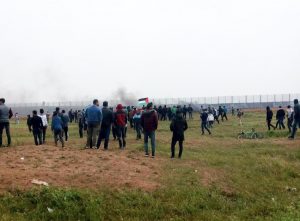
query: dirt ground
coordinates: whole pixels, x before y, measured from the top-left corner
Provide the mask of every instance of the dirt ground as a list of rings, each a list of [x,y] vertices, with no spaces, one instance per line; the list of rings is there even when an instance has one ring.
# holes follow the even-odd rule
[[[160,170],[162,161],[159,157],[155,159],[146,158],[139,152],[122,151],[84,150],[69,148],[62,149],[52,146],[43,146],[39,147],[33,146],[20,146],[22,147],[0,148],[0,193],[12,189],[19,189],[24,190],[32,188],[35,185],[30,182],[35,179],[47,182],[49,186],[60,187],[68,187],[97,189],[101,187],[112,187],[117,189],[124,187],[133,187],[149,191],[153,190],[159,187]]]

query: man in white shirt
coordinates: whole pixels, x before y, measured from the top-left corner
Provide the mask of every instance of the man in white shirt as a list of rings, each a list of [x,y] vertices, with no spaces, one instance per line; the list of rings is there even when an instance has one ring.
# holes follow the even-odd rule
[[[40,109],[40,113],[39,117],[42,119],[43,127],[42,136],[43,144],[45,143],[46,135],[46,133],[48,125],[47,115],[45,114],[43,109]]]

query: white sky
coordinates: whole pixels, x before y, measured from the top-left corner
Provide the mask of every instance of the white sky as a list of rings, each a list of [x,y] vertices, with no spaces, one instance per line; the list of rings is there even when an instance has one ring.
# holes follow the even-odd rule
[[[300,73],[300,0],[253,0],[249,1],[237,0],[147,0],[104,0],[0,0],[0,97],[6,97],[9,102],[80,100],[90,98],[108,98],[121,86],[141,97],[193,97],[254,94],[299,93]]]

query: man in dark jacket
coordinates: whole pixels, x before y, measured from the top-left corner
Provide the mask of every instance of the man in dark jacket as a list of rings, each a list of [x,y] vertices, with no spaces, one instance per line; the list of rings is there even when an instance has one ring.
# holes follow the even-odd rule
[[[116,111],[114,115],[114,123],[116,131],[116,133],[119,143],[119,147],[120,149],[124,149],[126,146],[126,130],[127,120],[128,122],[127,114],[123,109],[123,108],[122,104],[118,104],[116,108]]]
[[[41,117],[38,116],[36,110],[33,111],[33,116],[30,120],[30,131],[32,131],[34,137],[34,141],[36,146],[44,144],[43,143],[42,137],[43,123]]]
[[[0,100],[0,146],[1,148],[3,144],[2,141],[3,130],[5,129],[6,132],[8,145],[6,146],[10,146],[11,144],[10,127],[9,119],[13,116],[13,114],[11,110],[5,104],[5,100],[6,99],[2,98]]]
[[[204,135],[204,129],[206,129],[210,135],[211,133],[211,131],[209,130],[207,126],[208,122],[208,115],[207,110],[204,110],[202,114],[201,113],[200,117],[202,121],[201,123],[202,135]]]
[[[189,105],[188,110],[189,115],[189,119],[193,119],[193,109],[191,105]]]
[[[184,105],[182,111],[184,120],[185,118],[186,120],[188,109],[186,106],[187,105]]]
[[[63,123],[61,119],[61,117],[59,117],[58,113],[56,110],[53,114],[51,128],[52,132],[53,130],[55,144],[57,147],[57,143],[59,139],[62,144],[62,147],[64,147],[64,141],[62,135],[63,127]]]
[[[172,121],[171,126],[170,124],[170,129],[173,133],[172,141],[171,146],[171,158],[174,158],[175,156],[175,147],[178,140],[179,143],[179,153],[178,158],[181,158],[183,150],[184,132],[185,131],[187,130],[188,126],[186,121],[183,117],[181,112],[177,110],[175,118]]]
[[[297,127],[300,127],[300,107],[298,99],[295,99],[294,102],[294,110],[293,119],[294,117],[292,132],[290,137],[288,138],[293,139],[295,138],[296,130],[297,132]]]
[[[94,101],[93,99],[93,105],[87,108],[85,113],[85,117],[87,122],[87,130],[88,132],[86,148],[92,148],[96,146],[96,140],[101,126],[102,116],[102,112],[100,108],[99,107],[99,102],[96,98]]]
[[[68,132],[69,128],[68,125],[69,127],[69,122],[72,122],[69,116],[66,112],[67,111],[63,110],[62,111],[61,119],[63,123],[63,133],[65,137],[65,141],[68,141],[68,136],[69,138]]]
[[[269,106],[267,106],[266,111],[266,120],[268,128],[269,131],[271,128],[272,127],[275,131],[275,126],[271,124],[273,123],[271,123],[273,116],[273,112]]]
[[[111,126],[114,121],[113,117],[113,113],[108,107],[108,102],[106,101],[103,102],[102,115],[103,117],[101,126],[100,133],[98,137],[97,145],[97,149],[99,149],[101,145],[101,142],[104,138],[104,149],[106,150],[108,149],[109,139],[111,128]]]
[[[152,103],[148,103],[147,106],[147,110],[144,112],[143,113],[141,117],[141,125],[143,129],[144,133],[144,142],[145,156],[147,157],[149,156],[148,147],[148,138],[152,139],[151,140],[152,156],[153,159],[155,156],[156,145],[155,136],[155,131],[157,130],[158,124],[158,117],[156,112],[152,107],[153,104]]]
[[[285,113],[284,109],[280,106],[279,105],[279,109],[276,114],[277,123],[276,124],[276,129],[277,129],[279,125],[279,129],[281,130],[281,128],[285,129],[284,121],[285,117]]]

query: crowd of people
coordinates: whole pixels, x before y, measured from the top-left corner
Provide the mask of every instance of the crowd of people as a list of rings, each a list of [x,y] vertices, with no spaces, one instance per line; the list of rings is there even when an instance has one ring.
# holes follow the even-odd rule
[[[157,107],[150,103],[143,107],[125,106],[118,104],[115,109],[108,106],[108,102],[104,101],[101,109],[99,102],[96,98],[91,105],[86,109],[73,111],[72,109],[67,112],[57,107],[52,115],[51,126],[51,130],[53,133],[55,144],[57,147],[59,140],[63,148],[69,137],[69,123],[75,122],[78,126],[79,137],[83,138],[85,133],[87,138],[85,148],[99,149],[103,140],[104,142],[104,150],[108,150],[111,131],[114,139],[118,141],[120,150],[126,149],[127,125],[131,127],[136,133],[136,140],[144,139],[144,148],[145,156],[155,158],[156,148],[156,132],[159,121],[170,121],[170,131],[172,132],[171,149],[171,158],[175,158],[175,147],[178,142],[179,146],[179,152],[178,157],[181,158],[183,150],[184,134],[188,127],[187,118],[193,119],[194,108],[190,105],[166,107],[166,105]],[[287,118],[287,127],[291,134],[289,138],[294,139],[297,129],[300,125],[300,107],[297,99],[294,102],[294,109],[290,106],[285,110],[280,106],[276,114],[276,125],[272,125],[273,112],[270,107],[266,107],[266,117],[268,129],[285,129],[284,119]],[[48,125],[50,121],[50,115],[48,111],[46,114],[44,109],[40,109],[38,113],[35,109],[27,118],[27,124],[29,132],[33,134],[35,144],[40,145],[45,144]],[[226,106],[220,106],[217,108],[209,106],[205,109],[202,105],[199,111],[200,115],[202,136],[207,132],[210,136],[215,123],[220,124],[220,121],[228,121],[228,110]],[[11,145],[11,139],[9,125],[10,120],[13,116],[12,110],[5,105],[5,98],[0,98],[0,145],[2,148],[2,137],[4,128],[7,136],[8,147]],[[231,111],[232,116],[236,115],[239,120],[241,126],[243,113],[241,109],[234,109],[232,106]],[[151,152],[149,149],[149,140],[151,145]]]
[[[294,99],[294,108],[292,108],[289,104],[286,108],[286,110],[283,109],[280,105],[279,108],[276,113],[276,123],[275,127],[272,123],[273,116],[274,114],[270,107],[268,105],[266,108],[266,118],[267,126],[269,131],[270,131],[272,127],[275,131],[277,129],[281,130],[285,130],[286,128],[284,122],[286,118],[286,125],[288,129],[291,134],[289,137],[290,139],[294,139],[298,127],[300,127],[300,107],[298,99]]]

